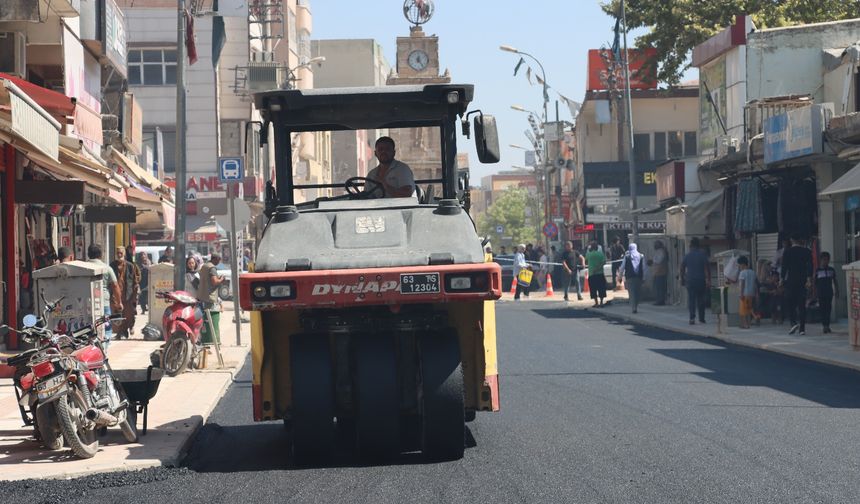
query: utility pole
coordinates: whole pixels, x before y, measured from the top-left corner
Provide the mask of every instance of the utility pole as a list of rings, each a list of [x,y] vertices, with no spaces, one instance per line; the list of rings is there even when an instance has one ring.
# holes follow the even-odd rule
[[[175,197],[176,207],[175,214],[174,259],[174,289],[183,289],[185,277],[186,235],[186,107],[185,63],[187,56],[185,41],[186,37],[185,6],[185,0],[178,0],[177,5],[177,71],[176,94],[176,146]]]
[[[636,170],[634,154],[634,133],[633,124],[632,103],[629,72],[629,57],[627,41],[626,5],[625,0],[621,0],[623,31],[623,49],[624,53],[623,58],[625,85],[625,95],[629,141],[628,148],[628,157],[631,207],[632,229],[632,242],[638,242],[638,214],[636,213],[637,207],[637,189]]]

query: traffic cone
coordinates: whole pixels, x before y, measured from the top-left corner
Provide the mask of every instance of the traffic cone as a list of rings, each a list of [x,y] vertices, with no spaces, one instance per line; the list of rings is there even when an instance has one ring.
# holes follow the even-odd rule
[[[588,274],[587,270],[585,271],[584,280],[584,284],[582,290],[583,293],[589,293],[589,289]]]
[[[552,279],[550,274],[547,274],[546,287],[546,297],[552,297],[554,294],[553,290]]]
[[[511,295],[515,295],[516,294],[517,284],[518,281],[516,277],[514,277],[511,284],[511,288],[510,293]]]

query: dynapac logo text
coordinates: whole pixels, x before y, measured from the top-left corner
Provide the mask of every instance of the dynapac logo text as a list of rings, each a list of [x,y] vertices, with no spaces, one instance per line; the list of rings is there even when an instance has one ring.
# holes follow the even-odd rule
[[[364,294],[373,292],[378,293],[394,290],[398,287],[398,282],[394,280],[379,282],[375,281],[365,282],[360,282],[356,284],[347,285],[343,284],[314,284],[312,291],[312,295],[317,296],[333,294]]]

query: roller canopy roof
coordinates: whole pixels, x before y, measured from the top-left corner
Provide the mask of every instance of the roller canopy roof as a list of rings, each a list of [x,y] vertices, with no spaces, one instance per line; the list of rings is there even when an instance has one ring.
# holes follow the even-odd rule
[[[442,84],[431,85],[370,87],[331,88],[302,90],[278,90],[254,94],[255,106],[260,110],[265,120],[271,121],[274,126],[285,127],[291,131],[351,130],[435,126],[441,125],[444,119],[454,120],[453,114],[462,115],[466,110],[473,97],[474,85]],[[451,92],[457,92],[457,99],[453,104],[448,102]]]

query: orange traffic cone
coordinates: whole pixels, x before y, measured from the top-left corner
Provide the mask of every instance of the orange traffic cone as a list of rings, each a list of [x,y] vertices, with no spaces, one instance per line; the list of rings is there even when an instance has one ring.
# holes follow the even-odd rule
[[[589,293],[588,273],[586,269],[584,277],[584,284],[582,288],[582,292],[585,293]]]
[[[552,297],[554,294],[553,290],[552,279],[550,274],[547,274],[546,287],[546,297]]]
[[[514,277],[511,284],[511,288],[510,293],[511,295],[515,295],[516,294],[517,284],[518,281],[516,277]]]

